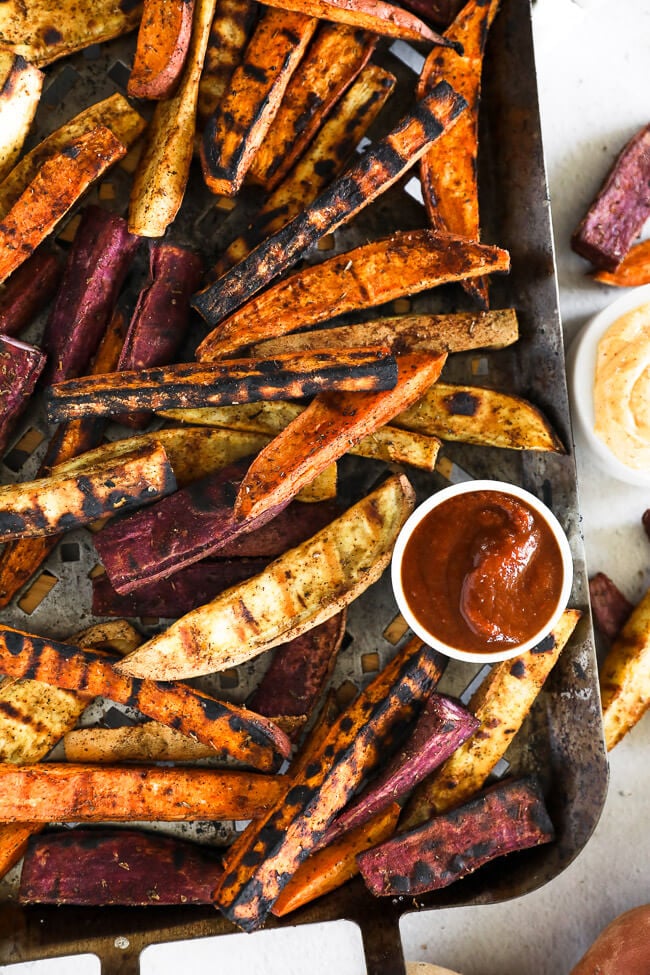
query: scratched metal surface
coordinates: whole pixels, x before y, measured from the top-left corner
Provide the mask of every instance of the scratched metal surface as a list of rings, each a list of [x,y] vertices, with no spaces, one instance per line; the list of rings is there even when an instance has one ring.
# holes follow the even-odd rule
[[[443,450],[448,477],[495,477],[523,485],[549,503],[567,531],[575,559],[575,581],[571,603],[584,611],[584,617],[506,758],[512,771],[536,771],[542,779],[557,834],[554,844],[506,859],[443,891],[414,900],[376,901],[356,882],[289,917],[290,924],[337,918],[357,920],[363,932],[369,972],[403,972],[398,926],[400,916],[409,910],[495,902],[528,892],[556,876],[584,846],[599,817],[608,777],[600,723],[595,650],[589,612],[565,377],[547,193],[540,132],[528,0],[504,0],[489,42],[484,81],[480,160],[483,239],[510,249],[513,272],[492,282],[492,307],[516,307],[522,336],[516,346],[496,353],[453,355],[445,368],[445,378],[508,389],[532,400],[548,415],[569,451],[564,455],[546,455],[446,444]],[[98,952],[106,970],[137,971],[138,952],[150,943],[231,931],[233,927],[209,909],[151,909],[130,910],[20,909],[14,902],[19,871],[17,867],[0,886],[0,960],[38,958],[82,949]],[[21,608],[24,592],[0,615],[3,621],[29,631],[61,638],[96,621],[90,613],[90,573],[98,561],[90,531],[71,532],[43,566],[56,582],[47,597],[28,614]],[[51,67],[31,142],[39,139],[88,104],[125,87],[134,38],[87,51]],[[397,613],[387,574],[350,608],[347,638],[333,677],[335,687],[363,686],[396,650],[386,631]],[[230,214],[217,209],[194,170],[187,200],[168,237],[200,245],[209,259],[234,237],[245,216],[247,200]],[[414,172],[334,237],[335,253],[395,229],[425,225]],[[373,138],[388,130],[410,104],[421,52],[385,41],[375,58],[399,77],[398,89],[369,135]],[[202,679],[200,685],[213,693],[241,702],[255,685],[267,663],[262,658],[231,673]],[[342,494],[350,501],[360,496],[385,474],[385,464],[345,459],[341,465]],[[470,306],[459,286],[448,286],[411,300],[412,310],[454,311]],[[34,476],[45,444],[30,455],[11,450],[0,468],[3,483]],[[222,844],[232,836],[234,823],[161,827],[208,844]],[[452,663],[440,689],[465,696],[477,673],[476,667]],[[101,204],[124,213],[130,184],[129,174],[119,166],[106,177],[116,197]],[[128,721],[137,716],[100,701],[84,716],[83,723]],[[407,471],[421,499],[445,483],[445,477]],[[21,429],[49,433],[38,404]],[[168,621],[132,621],[146,634],[165,627]],[[128,953],[114,948],[115,937],[126,935],[132,944]],[[206,331],[197,319],[186,352]],[[37,341],[44,322],[40,320],[25,337]],[[332,255],[318,250],[307,256],[311,262]],[[131,286],[135,290],[141,269],[136,266]],[[111,438],[125,432],[113,426]]]

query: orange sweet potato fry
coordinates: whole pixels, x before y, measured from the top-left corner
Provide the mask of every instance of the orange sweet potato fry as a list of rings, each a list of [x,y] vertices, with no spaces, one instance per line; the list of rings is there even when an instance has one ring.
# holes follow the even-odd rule
[[[143,13],[139,28],[135,56],[127,88],[129,95],[139,98],[160,99],[169,96],[175,88],[186,60],[191,35],[194,4],[194,0],[144,0]]]
[[[605,284],[618,287],[637,287],[650,283],[650,240],[644,240],[632,246],[615,270],[610,271],[601,269],[593,272],[593,279]]]

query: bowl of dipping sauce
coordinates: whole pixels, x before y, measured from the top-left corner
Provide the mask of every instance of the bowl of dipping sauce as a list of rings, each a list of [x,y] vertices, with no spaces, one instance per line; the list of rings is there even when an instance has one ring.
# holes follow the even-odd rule
[[[574,420],[601,469],[611,476],[631,484],[650,487],[650,285],[628,291],[588,321],[571,345],[567,358],[567,369]]]
[[[441,490],[419,505],[404,524],[395,545],[391,567],[393,589],[400,611],[416,636],[448,656],[468,662],[495,662],[518,656],[542,642],[559,620],[569,600],[573,576],[573,563],[569,543],[559,522],[547,506],[530,493],[517,486],[494,480],[467,481]]]

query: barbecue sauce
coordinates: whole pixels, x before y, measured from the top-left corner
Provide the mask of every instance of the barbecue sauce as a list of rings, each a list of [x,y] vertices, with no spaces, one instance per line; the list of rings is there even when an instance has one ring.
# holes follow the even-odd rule
[[[430,511],[416,527],[406,546],[402,562],[402,586],[412,612],[426,630],[450,647],[472,653],[489,652],[520,645],[535,635],[551,617],[558,604],[562,589],[563,569],[561,552],[553,532],[543,517],[523,501],[503,492],[478,490],[450,498]]]

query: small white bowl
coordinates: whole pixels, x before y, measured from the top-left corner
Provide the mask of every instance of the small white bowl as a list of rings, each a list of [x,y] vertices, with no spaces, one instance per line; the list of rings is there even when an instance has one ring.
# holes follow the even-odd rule
[[[394,547],[391,566],[391,577],[394,594],[400,611],[413,632],[422,640],[448,657],[471,663],[491,663],[510,659],[520,655],[536,646],[548,635],[558,622],[569,601],[573,579],[573,561],[569,543],[563,529],[555,516],[547,506],[536,497],[518,486],[496,480],[474,480],[455,484],[440,490],[418,506],[404,524]],[[407,600],[402,583],[402,563],[406,547],[416,526],[435,508],[452,497],[479,491],[493,491],[509,495],[524,502],[544,519],[555,539],[560,551],[563,575],[561,589],[557,604],[542,628],[524,643],[492,651],[471,652],[448,645],[426,628],[414,614]]]
[[[597,359],[598,343],[610,326],[624,314],[650,302],[650,284],[641,287],[628,290],[585,324],[571,344],[567,356],[567,371],[573,419],[576,427],[593,454],[603,472],[619,480],[633,485],[650,486],[650,471],[638,470],[625,464],[594,431],[595,419],[593,393]]]

